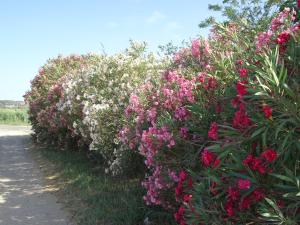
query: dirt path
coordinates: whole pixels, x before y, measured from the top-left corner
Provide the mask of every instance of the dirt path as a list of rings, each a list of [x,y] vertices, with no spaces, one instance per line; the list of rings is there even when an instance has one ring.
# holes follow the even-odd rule
[[[68,221],[66,213],[61,209],[61,205],[57,203],[56,197],[50,194],[45,191],[45,187],[42,181],[42,176],[38,167],[31,158],[27,151],[28,147],[29,135],[30,129],[25,126],[12,126],[0,125],[0,225],[71,225]]]

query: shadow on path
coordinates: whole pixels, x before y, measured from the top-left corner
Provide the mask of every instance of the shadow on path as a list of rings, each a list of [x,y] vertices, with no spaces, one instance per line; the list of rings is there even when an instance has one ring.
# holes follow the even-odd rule
[[[15,136],[13,134],[16,132],[9,130],[5,133],[0,126],[0,225],[69,225],[67,217],[60,205],[56,202],[56,198],[52,195],[46,192],[42,180],[42,176],[39,169],[30,157],[27,151],[29,144],[29,135],[24,135],[19,129]],[[8,137],[4,135],[8,133]],[[16,129],[15,127],[11,129]]]

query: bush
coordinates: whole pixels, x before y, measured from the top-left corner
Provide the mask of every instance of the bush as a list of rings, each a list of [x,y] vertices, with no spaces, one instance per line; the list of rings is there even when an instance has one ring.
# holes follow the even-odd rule
[[[102,161],[107,166],[107,171],[116,174],[120,173],[124,170],[136,171],[135,164],[138,168],[142,164],[139,156],[134,152],[126,151],[125,145],[121,145],[118,139],[118,132],[123,125],[125,119],[123,115],[124,108],[127,103],[131,92],[138,87],[148,79],[157,79],[163,64],[156,59],[153,54],[145,54],[146,45],[132,42],[131,47],[122,53],[111,56],[103,55],[100,56],[94,55],[60,58],[54,60],[50,60],[43,68],[40,73],[33,81],[31,91],[25,96],[30,105],[30,118],[36,133],[38,140],[44,141],[46,140],[64,147],[67,143],[67,147],[94,150],[102,157]]]
[[[299,57],[300,51],[299,24],[293,24],[294,11],[285,8],[272,22],[268,31],[261,33],[245,29],[237,24],[219,25],[215,26],[213,32],[208,40],[193,40],[190,48],[185,48],[175,54],[173,67],[167,70],[158,85],[150,82],[131,97],[126,113],[129,123],[122,130],[122,141],[145,157],[145,164],[149,169],[143,185],[148,191],[144,198],[147,204],[158,205],[174,213],[175,220],[180,224],[244,224],[248,223],[259,224],[298,224],[300,220],[299,213],[299,161],[300,150],[299,135],[300,114],[299,105]]]

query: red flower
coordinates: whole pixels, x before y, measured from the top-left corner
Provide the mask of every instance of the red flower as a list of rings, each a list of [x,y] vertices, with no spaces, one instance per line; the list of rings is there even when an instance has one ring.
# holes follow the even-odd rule
[[[300,8],[300,0],[297,1],[298,8]]]
[[[237,85],[236,86],[236,90],[237,88],[238,95],[242,96],[246,94],[247,92],[246,86],[245,85],[249,82],[245,81],[238,81]]]
[[[234,216],[235,212],[234,214],[233,202],[231,201],[227,201],[225,204],[225,209],[227,213],[228,216],[230,217]]]
[[[271,116],[272,118],[272,113],[273,109],[269,106],[268,105],[264,105],[263,108],[264,113],[266,118],[269,119]]]
[[[261,174],[265,174],[267,171],[266,167],[263,165],[263,161],[260,158],[252,156],[253,155],[248,155],[243,161],[243,165],[246,166],[250,167],[252,170],[256,170]]]
[[[246,166],[250,167],[252,164],[254,160],[254,156],[253,155],[249,155],[246,157],[247,158],[243,160],[243,165]]]
[[[251,205],[252,201],[251,196],[246,196],[248,197],[243,198],[241,202],[240,203],[239,208],[240,210],[249,209]]]
[[[235,113],[233,120],[233,124],[232,124],[234,128],[243,129],[244,129],[251,125],[251,121],[248,115],[245,111],[246,110],[240,110]]]
[[[217,135],[218,130],[218,126],[216,122],[212,122],[214,123],[211,123],[210,130],[208,132],[208,136],[213,140],[218,140],[218,133]]]
[[[238,182],[238,188],[241,190],[245,190],[250,188],[251,184],[251,182],[249,180],[245,179],[239,179]]]
[[[212,165],[212,168],[214,168],[219,165],[220,161],[215,154],[211,152],[206,149],[204,149],[201,155],[201,160],[204,166],[207,167]]]
[[[177,185],[175,189],[175,194],[177,202],[178,200],[179,202],[183,193],[183,188],[181,180]]]
[[[212,166],[212,168],[216,168],[220,163],[220,159],[216,158]]]
[[[179,177],[181,181],[184,181],[187,177],[187,175],[185,171],[183,170],[181,170],[179,174]]]
[[[240,195],[240,193],[238,189],[233,187],[229,187],[228,190],[228,195],[231,200],[236,201],[239,199]]]
[[[290,36],[291,35],[287,32],[285,31],[280,34],[278,36],[276,40],[276,43],[282,46],[283,45],[285,45],[288,40],[289,42]]]
[[[252,193],[252,195],[256,201],[259,201],[265,198],[265,196],[264,192],[260,189],[255,189]]]
[[[237,97],[231,100],[231,104],[233,108],[237,108],[239,103],[240,103],[240,99],[241,98]]]
[[[204,151],[202,153],[201,158],[204,165],[205,166],[207,167],[211,165],[215,160],[216,156],[215,154],[211,152],[206,149],[204,149]]]
[[[182,206],[180,206],[180,207],[176,213],[174,215],[176,221],[180,223],[183,222],[183,218],[185,211],[184,207]]]
[[[189,202],[192,198],[192,195],[190,194],[185,194],[183,197],[183,201],[185,202]]]
[[[265,158],[268,162],[273,162],[277,157],[277,152],[274,150],[270,148],[265,151],[261,153],[261,157]]]
[[[248,72],[246,68],[243,68],[239,69],[239,74],[241,78],[246,78],[248,76]]]

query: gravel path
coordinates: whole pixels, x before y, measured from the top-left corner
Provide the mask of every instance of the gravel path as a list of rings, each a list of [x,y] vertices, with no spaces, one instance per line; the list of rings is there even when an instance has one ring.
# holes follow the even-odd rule
[[[45,186],[43,185],[41,172],[38,167],[31,158],[27,151],[28,147],[30,128],[25,126],[12,126],[0,125],[0,225],[71,225],[68,221],[66,213],[62,210],[55,197],[45,191]]]

